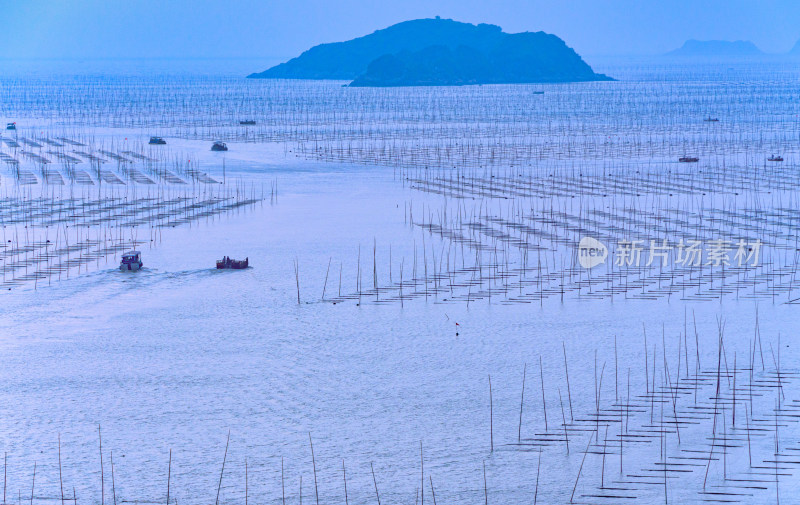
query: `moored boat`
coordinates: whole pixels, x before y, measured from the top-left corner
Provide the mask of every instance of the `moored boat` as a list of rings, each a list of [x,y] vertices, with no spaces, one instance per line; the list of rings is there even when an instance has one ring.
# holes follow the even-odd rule
[[[7,123],[6,130],[16,130],[16,123],[14,122],[12,123]]]
[[[245,269],[249,267],[249,257],[244,260],[236,260],[226,256],[222,259],[216,261],[216,269]]]
[[[769,159],[768,157],[768,161],[773,162],[780,162],[784,161],[783,157],[779,156],[772,155]]]
[[[680,157],[678,161],[682,163],[694,163],[699,161],[699,158],[695,157]]]
[[[149,142],[150,145],[164,145],[167,143],[166,142],[163,138],[159,137],[150,137]]]
[[[254,120],[243,120],[238,123],[241,125],[256,125],[256,121]]]
[[[211,148],[211,151],[228,151],[228,149],[227,145],[223,142],[214,142]]]
[[[121,260],[119,269],[122,271],[138,271],[143,267],[143,263],[141,259],[141,251],[130,251],[123,254]]]

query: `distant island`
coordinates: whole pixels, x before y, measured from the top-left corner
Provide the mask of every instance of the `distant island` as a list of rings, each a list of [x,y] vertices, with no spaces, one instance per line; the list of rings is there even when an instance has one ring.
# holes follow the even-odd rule
[[[608,81],[613,79],[603,74],[597,73],[557,36],[542,32],[504,33],[499,26],[484,24],[475,25],[437,17],[403,22],[350,41],[317,45],[299,56],[262,72],[251,74],[249,78],[318,79],[351,80],[351,86],[410,86]]]
[[[703,41],[691,39],[686,41],[683,46],[668,53],[667,56],[756,56],[765,54],[752,42],[740,40],[734,41],[713,40]]]

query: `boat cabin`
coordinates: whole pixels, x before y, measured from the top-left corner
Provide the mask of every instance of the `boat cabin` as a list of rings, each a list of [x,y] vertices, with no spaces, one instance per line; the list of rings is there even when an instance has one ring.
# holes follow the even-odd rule
[[[245,260],[236,260],[227,256],[222,259],[216,261],[216,269],[247,269],[249,266],[249,258],[245,258]]]
[[[140,251],[130,251],[123,254],[120,264],[120,271],[136,271],[142,268],[143,264]]]

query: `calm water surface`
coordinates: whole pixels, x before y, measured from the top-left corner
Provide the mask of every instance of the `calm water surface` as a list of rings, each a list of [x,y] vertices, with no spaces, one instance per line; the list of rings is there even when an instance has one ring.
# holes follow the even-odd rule
[[[421,195],[402,185],[392,169],[305,162],[281,152],[267,161],[232,163],[228,175],[258,185],[279,179],[280,198],[231,215],[163,231],[160,240],[142,250],[146,269],[135,275],[120,274],[113,258],[56,283],[5,293],[0,312],[0,449],[8,453],[8,502],[29,500],[33,467],[36,462],[35,503],[60,501],[58,442],[60,435],[64,493],[95,504],[101,501],[98,425],[102,432],[106,500],[164,503],[170,449],[172,453],[171,499],[191,504],[214,502],[228,433],[230,441],[220,497],[222,504],[245,502],[245,460],[248,467],[248,499],[256,503],[280,503],[282,464],[287,501],[298,503],[302,483],[303,500],[315,500],[310,433],[313,443],[320,503],[343,503],[342,460],[346,464],[348,497],[351,503],[374,503],[373,465],[382,503],[415,503],[420,483],[420,442],[424,453],[426,498],[431,500],[429,477],[441,503],[476,503],[483,498],[483,465],[485,461],[490,499],[496,503],[532,503],[538,452],[511,450],[519,431],[522,373],[527,363],[526,398],[522,415],[522,437],[533,437],[543,429],[542,387],[550,423],[560,422],[559,392],[565,394],[562,342],[569,356],[572,403],[576,413],[591,413],[595,404],[595,361],[605,369],[606,385],[600,394],[610,401],[629,373],[632,391],[644,389],[643,325],[652,342],[666,342],[670,360],[677,360],[679,334],[696,323],[700,358],[705,369],[716,365],[718,322],[724,320],[727,351],[745,361],[754,332],[756,305],[750,300],[685,304],[677,300],[656,302],[609,300],[506,305],[484,301],[468,306],[418,299],[403,306],[320,302],[322,294],[355,293],[359,247],[364,284],[371,286],[373,244],[380,279],[388,278],[390,245],[394,277],[402,260],[408,269],[420,231],[406,225],[405,206],[408,201],[438,203],[438,197]],[[574,439],[573,453],[549,449],[543,455],[538,499],[543,503],[568,502],[587,437]],[[782,371],[796,369],[796,306],[761,302],[758,311],[763,344],[775,347],[780,333]],[[253,268],[243,271],[215,271],[214,260],[224,255],[249,258]],[[696,489],[670,488],[670,500],[697,500]],[[492,382],[494,452],[490,452],[489,375]],[[600,480],[594,460],[583,470],[588,481]],[[298,303],[293,261],[299,263],[300,305]],[[788,495],[797,483],[786,479],[780,490]],[[770,440],[757,442],[768,452]],[[113,449],[113,492],[110,458]]]

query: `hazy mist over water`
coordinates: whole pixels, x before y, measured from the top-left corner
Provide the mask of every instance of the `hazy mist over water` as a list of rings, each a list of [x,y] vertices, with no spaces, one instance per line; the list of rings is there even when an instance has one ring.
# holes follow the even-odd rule
[[[0,59],[0,77],[50,78],[56,76],[66,77],[71,76],[94,76],[98,77],[119,76],[137,76],[141,77],[168,76],[214,76],[243,77],[256,68],[265,68],[281,62],[277,59],[263,58],[221,58],[14,58]]]
[[[750,40],[767,53],[786,53],[800,37],[800,4],[791,0],[712,0],[708,1],[678,0],[663,2],[574,0],[567,2],[512,0],[489,2],[474,0],[405,1],[376,3],[366,0],[270,2],[247,0],[223,4],[211,0],[162,2],[152,0],[124,3],[111,3],[100,0],[77,2],[51,2],[43,0],[32,0],[23,2],[2,2],[0,21],[4,41],[0,46],[0,58],[117,58],[210,57],[288,59],[316,44],[347,40],[408,19],[439,16],[467,22],[497,24],[507,32],[544,31],[558,35],[581,55],[661,54],[679,47],[687,39]]]

